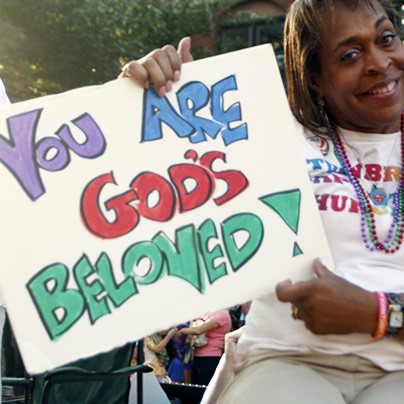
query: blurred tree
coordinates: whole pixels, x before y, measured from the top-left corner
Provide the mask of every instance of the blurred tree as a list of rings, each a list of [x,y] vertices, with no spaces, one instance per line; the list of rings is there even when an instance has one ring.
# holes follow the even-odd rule
[[[195,58],[202,57],[250,46],[267,41],[272,41],[276,50],[281,54],[283,20],[265,19],[250,12],[233,12],[231,5],[240,0],[0,0],[0,76],[4,79],[10,99],[14,102],[44,95],[56,93],[83,86],[102,83],[115,78],[124,64],[131,59],[137,59],[150,51],[167,43],[176,44],[181,37],[189,35],[194,38],[192,51]],[[251,35],[251,28],[259,34]],[[220,33],[216,42],[216,30]],[[258,39],[251,43],[250,38]]]
[[[186,35],[209,37],[213,31],[214,15],[232,0],[37,0],[2,0],[0,4],[0,73],[7,87],[9,95],[13,102],[40,96],[55,93],[82,86],[101,83],[115,78],[126,61],[138,58],[153,49],[168,43],[175,43],[180,38]],[[201,47],[192,50],[197,57],[211,54],[207,48]]]

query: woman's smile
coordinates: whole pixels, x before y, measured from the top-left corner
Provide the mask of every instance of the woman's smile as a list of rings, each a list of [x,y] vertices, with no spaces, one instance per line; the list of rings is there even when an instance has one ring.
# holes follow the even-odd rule
[[[371,89],[363,93],[363,95],[380,95],[387,96],[395,94],[397,87],[398,80],[391,80],[388,84],[382,83],[375,86]]]

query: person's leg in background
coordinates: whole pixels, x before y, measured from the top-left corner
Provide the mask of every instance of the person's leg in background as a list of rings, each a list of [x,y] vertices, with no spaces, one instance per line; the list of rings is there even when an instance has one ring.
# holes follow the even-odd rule
[[[194,362],[198,370],[198,384],[203,385],[208,385],[213,376],[216,369],[220,360],[220,357],[194,357]]]
[[[199,381],[199,370],[198,363],[195,359],[195,357],[194,357],[192,362],[192,366],[191,373],[192,384],[200,384]]]

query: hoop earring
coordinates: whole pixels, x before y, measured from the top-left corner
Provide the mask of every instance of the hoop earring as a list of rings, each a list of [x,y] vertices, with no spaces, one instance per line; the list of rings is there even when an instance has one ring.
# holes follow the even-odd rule
[[[318,103],[321,120],[323,123],[326,129],[329,130],[330,128],[330,122],[326,108],[326,104],[324,98],[321,97]]]

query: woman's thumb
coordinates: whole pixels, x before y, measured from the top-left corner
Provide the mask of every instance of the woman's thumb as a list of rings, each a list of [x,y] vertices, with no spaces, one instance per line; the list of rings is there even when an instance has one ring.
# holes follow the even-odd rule
[[[183,63],[185,63],[193,61],[193,57],[190,51],[191,47],[191,38],[189,37],[183,37],[179,43],[178,48],[178,52],[181,58]]]
[[[317,277],[320,278],[333,274],[332,273],[326,266],[324,266],[320,258],[316,258],[313,265],[314,269],[314,271]]]

